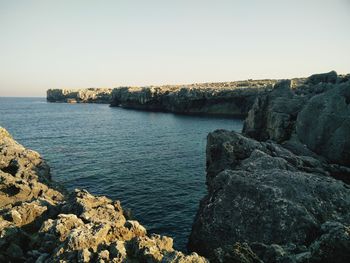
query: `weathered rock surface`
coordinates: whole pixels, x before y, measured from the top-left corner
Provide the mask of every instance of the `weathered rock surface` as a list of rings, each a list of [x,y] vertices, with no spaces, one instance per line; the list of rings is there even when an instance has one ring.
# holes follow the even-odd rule
[[[208,257],[215,262],[223,262],[238,250],[233,249],[234,244],[242,249],[245,262],[311,262],[350,262],[349,242],[350,238],[350,154],[350,82],[348,76],[339,76],[334,72],[314,75],[306,79],[286,80],[278,82],[270,93],[258,95],[245,121],[243,135],[234,132],[216,131],[208,135],[207,152],[207,179],[208,193],[201,202],[200,207],[194,222],[189,242],[189,249]]]
[[[195,253],[187,255],[173,249],[173,240],[168,237],[156,235],[148,235],[146,229],[136,221],[126,218],[119,202],[103,197],[94,196],[83,190],[77,190],[72,193],[67,193],[51,180],[48,166],[38,153],[28,150],[13,140],[6,130],[0,127],[0,262],[175,262],[196,262],[200,263],[208,261]]]
[[[47,90],[47,101],[52,102],[59,102],[80,103],[110,103],[112,98],[111,93],[112,95],[112,89],[102,88],[89,88],[87,89],[72,90],[70,89],[51,89]]]
[[[254,81],[250,80],[248,81],[242,81],[222,83],[212,83],[185,85],[162,86],[140,87],[122,87],[114,89],[112,95],[112,101],[111,105],[143,110],[162,111],[186,114],[198,114],[221,115],[236,116],[241,117],[245,116],[253,104],[258,94],[265,93],[271,89],[276,80],[266,80]]]
[[[348,76],[337,76],[336,72],[333,71],[329,73],[314,75],[295,86],[293,86],[291,81],[284,81],[277,84],[272,92],[266,95],[259,96],[249,113],[244,125],[243,133],[258,140],[266,140],[271,139],[283,144],[287,147],[292,146],[299,142],[307,146],[308,149],[324,157],[333,163],[350,166],[350,82]],[[299,147],[294,147],[289,149],[297,151]]]
[[[333,255],[338,255],[345,262],[350,259],[347,248],[349,244],[350,206],[350,187],[343,182],[329,176],[334,169],[347,170],[348,167],[334,166],[319,158],[315,158],[311,156],[299,156],[271,141],[267,142],[259,142],[234,132],[220,130],[209,134],[207,148],[207,174],[208,194],[201,202],[193,227],[189,243],[190,250],[195,251],[218,262],[222,262],[222,255],[228,255],[232,254],[228,248],[232,247],[236,242],[247,244],[258,258],[266,262],[343,262],[336,259],[330,260]],[[335,240],[335,234],[331,234],[332,231],[339,231],[339,239]],[[250,255],[250,262],[259,262]],[[325,226],[335,226],[329,228]]]

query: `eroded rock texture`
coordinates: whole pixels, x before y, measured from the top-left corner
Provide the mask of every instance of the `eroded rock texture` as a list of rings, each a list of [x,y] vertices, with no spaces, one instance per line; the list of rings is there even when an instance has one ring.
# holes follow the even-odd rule
[[[215,262],[350,262],[350,188],[349,184],[350,173],[348,157],[349,147],[349,107],[347,103],[350,84],[347,76],[337,76],[335,72],[325,74],[318,74],[304,80],[279,82],[271,92],[257,98],[245,122],[244,135],[234,132],[219,130],[208,135],[207,152],[207,179],[208,193],[202,200],[194,222],[189,242],[189,249],[207,257]],[[231,260],[230,255],[236,255],[241,251],[245,252],[240,261]]]
[[[297,150],[296,142],[306,145],[308,149],[328,159],[330,162],[350,166],[350,83],[348,75],[337,77],[336,73],[333,71],[329,73],[314,75],[299,83],[294,83],[288,80],[276,84],[275,87],[269,94],[258,97],[249,113],[244,125],[243,133],[255,139],[264,141],[270,139],[287,146],[295,146],[293,150]]]
[[[206,259],[194,253],[187,255],[173,249],[173,240],[169,237],[152,234],[148,235],[146,229],[136,221],[126,217],[120,203],[107,198],[94,196],[83,190],[76,190],[72,193],[67,193],[51,180],[48,166],[38,153],[25,148],[13,140],[5,129],[0,127],[0,262],[199,262],[207,262]]]

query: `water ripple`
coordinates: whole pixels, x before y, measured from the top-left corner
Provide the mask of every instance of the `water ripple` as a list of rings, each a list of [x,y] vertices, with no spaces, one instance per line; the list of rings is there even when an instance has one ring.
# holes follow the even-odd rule
[[[205,147],[207,133],[216,129],[241,130],[242,124],[240,120],[184,116],[160,113],[145,112],[111,108],[107,105],[89,104],[80,104],[74,105],[57,103],[47,104],[44,99],[0,98],[0,125],[6,127],[20,143],[41,153],[51,167],[53,178],[61,182],[69,189],[84,188],[93,193],[106,195],[111,198],[121,200],[123,207],[131,209],[135,218],[145,225],[149,231],[174,237],[176,249],[184,250],[194,217],[200,200],[205,194]]]

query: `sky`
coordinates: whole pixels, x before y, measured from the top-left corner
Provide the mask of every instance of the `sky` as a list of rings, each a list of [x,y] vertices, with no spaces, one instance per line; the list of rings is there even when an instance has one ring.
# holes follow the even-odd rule
[[[175,0],[112,0],[97,1],[83,0],[0,0],[0,96],[37,96],[44,97],[48,88],[77,88],[157,85],[228,81],[251,79],[306,77],[312,74],[334,70],[341,74],[350,73],[350,0]]]

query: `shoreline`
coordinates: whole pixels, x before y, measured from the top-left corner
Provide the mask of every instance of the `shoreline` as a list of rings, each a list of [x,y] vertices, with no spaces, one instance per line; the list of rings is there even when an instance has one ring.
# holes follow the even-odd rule
[[[70,262],[79,260],[83,262],[97,261],[128,260],[140,262],[184,262],[257,263],[269,262],[318,263],[324,262],[337,263],[350,261],[350,186],[350,76],[339,76],[334,72],[313,75],[298,84],[290,80],[278,81],[269,92],[259,93],[247,114],[242,133],[217,130],[208,134],[206,153],[206,175],[207,193],[202,199],[194,221],[188,247],[192,254],[186,255],[172,248],[172,238],[156,235],[147,235],[147,230],[125,212],[117,201],[91,195],[86,190],[78,190],[69,194],[62,193],[52,184],[49,169],[38,153],[26,149],[13,140],[5,129],[0,129],[1,156],[0,231],[3,240],[0,244],[0,259],[8,257],[18,260],[29,258],[29,263],[40,259],[45,262],[63,260]],[[160,101],[151,96],[151,108]],[[29,239],[28,248],[22,245]]]

